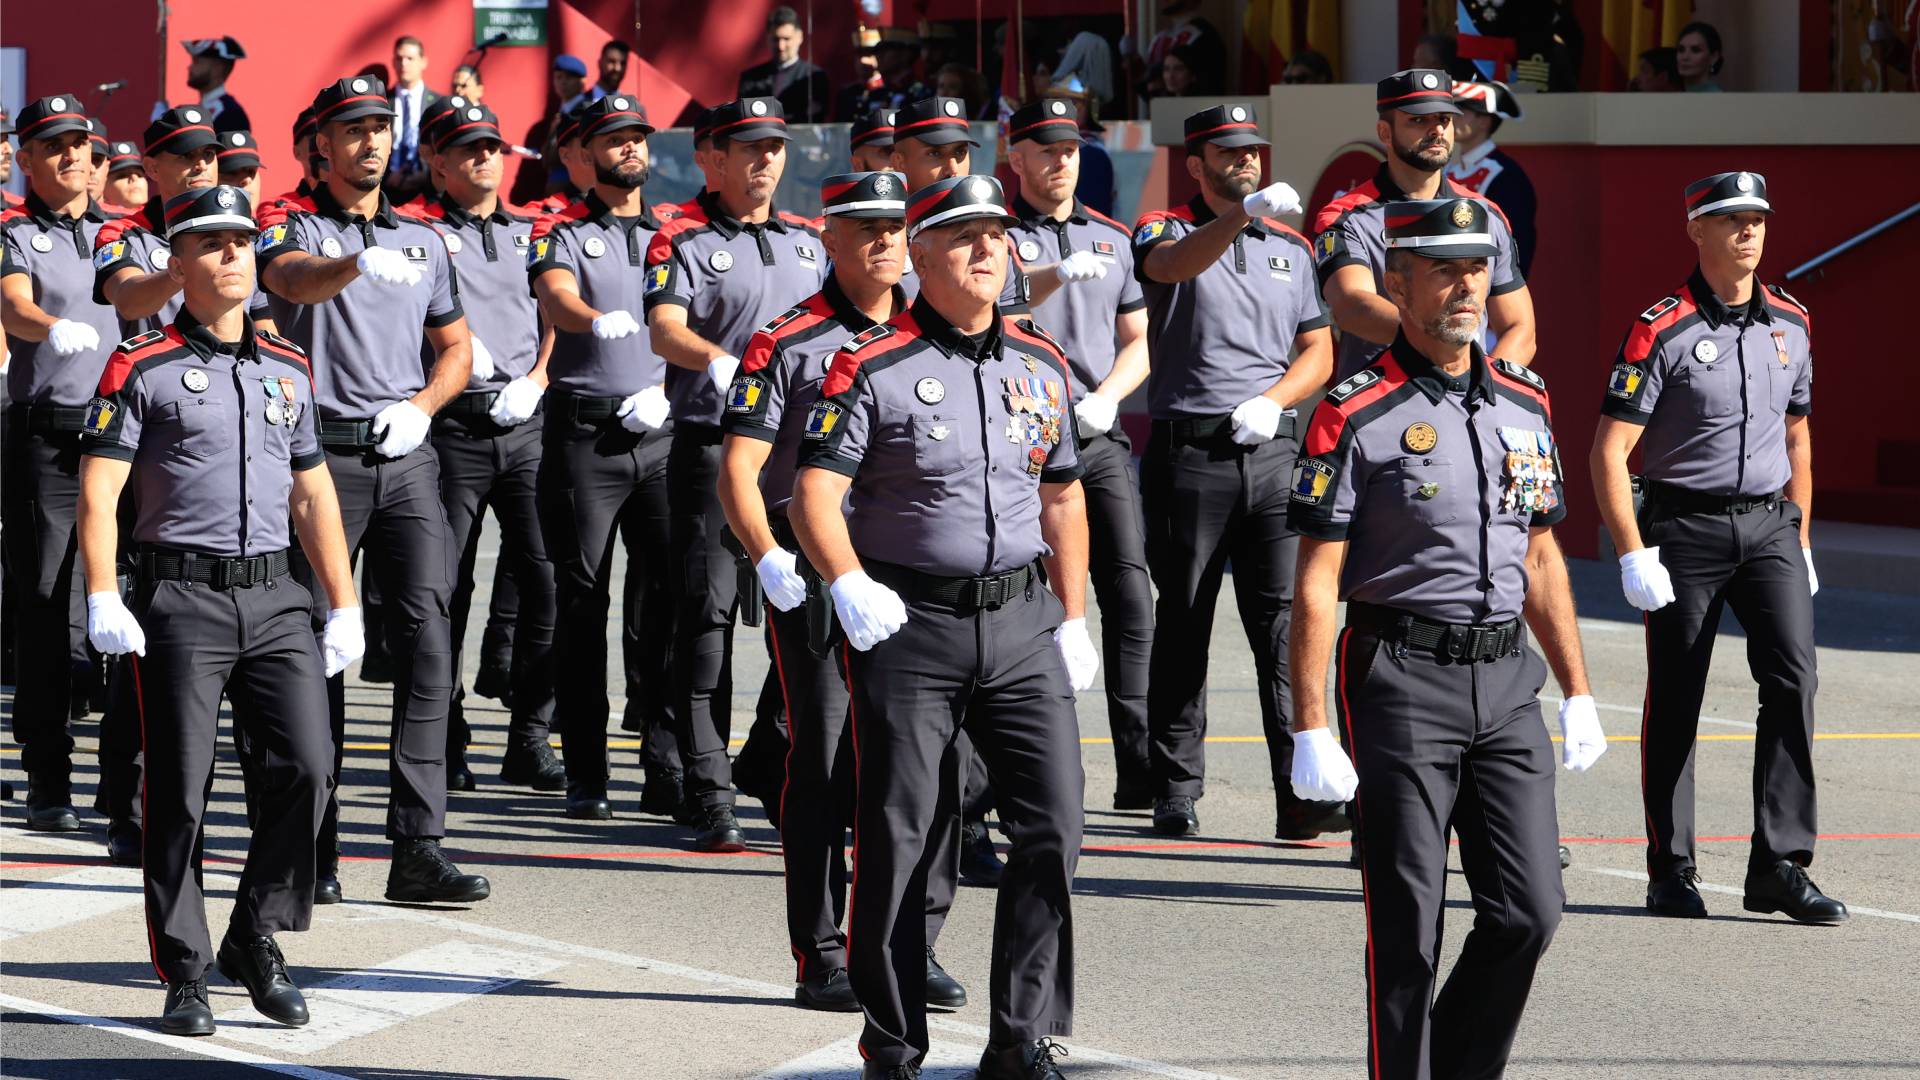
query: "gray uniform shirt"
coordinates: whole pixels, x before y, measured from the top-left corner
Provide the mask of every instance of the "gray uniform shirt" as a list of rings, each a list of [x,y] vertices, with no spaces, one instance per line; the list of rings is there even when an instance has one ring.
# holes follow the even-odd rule
[[[290,498],[293,472],[319,467],[326,458],[318,439],[312,379],[301,351],[289,341],[254,330],[250,320],[239,344],[222,343],[185,311],[173,326],[126,341],[113,353],[89,409],[83,452],[133,463],[131,478],[136,516],[131,540],[220,556],[260,555],[290,546]]]
[[[121,337],[113,310],[93,300],[91,255],[94,240],[107,218],[92,204],[78,219],[56,214],[31,192],[22,205],[0,215],[4,226],[5,262],[0,264],[0,277],[25,274],[31,282],[32,301],[50,316],[92,326],[101,338],[99,348],[69,357],[59,356],[47,341],[33,342],[7,334],[9,361],[6,381],[11,403],[76,408],[85,406],[93,395],[113,342]]]
[[[1463,377],[1449,377],[1401,337],[1374,364],[1336,385],[1314,411],[1296,467],[1289,509],[1290,526],[1304,537],[1349,541],[1339,589],[1342,599],[1393,607],[1433,620],[1454,623],[1500,622],[1520,616],[1528,585],[1525,564],[1530,528],[1554,525],[1566,512],[1559,453],[1551,432],[1548,398],[1542,381],[1528,369],[1502,361],[1489,362],[1475,344],[1472,369]]]
[[[384,285],[361,275],[329,300],[313,305],[295,304],[270,293],[272,314],[281,331],[311,358],[321,420],[370,420],[381,408],[419,392],[426,384],[420,353],[420,328],[443,327],[463,318],[456,276],[444,241],[431,225],[396,213],[382,194],[379,208],[371,218],[346,214],[326,187],[313,193],[314,211],[290,207],[284,222],[263,229],[256,246],[261,276],[273,260],[295,251],[328,258],[353,256],[373,245],[399,251],[423,273],[413,286]]]
[[[830,469],[852,477],[848,526],[853,546],[862,557],[905,566],[928,574],[957,577],[986,575],[1017,569],[1050,552],[1041,535],[1039,485],[1074,481],[1083,473],[1073,438],[1061,438],[1072,407],[1068,366],[1058,346],[1029,320],[1000,317],[979,344],[957,331],[922,298],[900,316],[855,337],[842,346],[802,430],[799,466]]]
[[[647,254],[646,311],[664,304],[685,307],[689,329],[735,357],[742,356],[755,330],[819,289],[826,277],[827,259],[817,228],[807,219],[775,210],[764,223],[746,224],[727,214],[716,194],[703,193],[684,215],[662,225]],[[719,428],[723,412],[721,396],[705,373],[669,366],[665,384],[677,423]]]
[[[1805,307],[1778,287],[1756,285],[1747,305],[1730,310],[1696,270],[1683,287],[1643,312],[1623,342],[1602,401],[1602,414],[1647,427],[1641,442],[1643,475],[1652,480],[1706,494],[1756,497],[1781,491],[1792,472],[1786,450],[1785,417],[1811,412],[1810,320]]]
[[[526,375],[536,364],[540,330],[535,304],[527,289],[525,269],[535,217],[515,212],[503,201],[489,217],[477,217],[444,198],[427,200],[420,216],[440,232],[456,272],[471,336],[484,342],[494,362],[494,376],[480,384],[469,381],[468,391],[497,391],[516,378]],[[423,345],[422,360],[429,374],[435,355],[430,345]]]
[[[94,240],[94,302],[110,305],[104,293],[104,284],[123,269],[132,269],[141,274],[166,271],[171,251],[169,244],[155,224],[164,220],[161,202],[156,198],[140,211],[105,221]],[[119,319],[119,337],[128,338],[170,326],[182,310],[184,296],[177,292],[154,315],[139,319]],[[270,317],[270,307],[257,282],[249,310],[250,317],[258,319]]]
[[[1146,308],[1125,226],[1090,209],[1075,199],[1067,219],[1061,222],[1040,213],[1019,197],[1011,208],[1021,222],[1008,231],[1018,260],[1028,264],[1052,264],[1078,251],[1088,251],[1108,265],[1104,278],[1063,285],[1032,311],[1034,319],[1060,343],[1067,356],[1077,398],[1098,388],[1111,372],[1116,358],[1115,322],[1117,315]]]
[[[1347,265],[1366,265],[1372,270],[1375,292],[1385,298],[1385,232],[1387,212],[1392,203],[1409,200],[1382,164],[1373,179],[1341,195],[1321,209],[1314,221],[1316,270],[1322,288],[1335,271]],[[1499,253],[1489,262],[1490,296],[1502,295],[1525,286],[1510,225],[1496,204],[1449,178],[1443,177],[1436,199],[1467,198],[1484,202],[1488,210],[1488,227]],[[1386,347],[1349,333],[1342,334],[1336,351],[1334,381],[1341,381],[1370,364]]]
[[[1185,206],[1144,214],[1133,234],[1134,267],[1150,310],[1148,340],[1153,360],[1148,385],[1150,415],[1156,420],[1225,416],[1242,403],[1264,392],[1288,370],[1295,336],[1328,325],[1328,318],[1313,278],[1310,247],[1304,237],[1271,218],[1248,223],[1220,259],[1193,278],[1172,285],[1153,281],[1145,275],[1146,257],[1154,246],[1179,240],[1216,217],[1198,195]]]
[[[556,338],[549,364],[550,386],[575,394],[602,397],[625,397],[664,382],[668,375],[666,363],[653,352],[645,325],[646,258],[661,223],[649,212],[625,218],[614,215],[596,193],[590,192],[582,199],[540,218],[533,228],[526,273],[529,284],[554,269],[572,272],[583,302],[602,313],[625,310],[643,327],[638,335],[603,342],[591,332],[575,333],[556,328]]]

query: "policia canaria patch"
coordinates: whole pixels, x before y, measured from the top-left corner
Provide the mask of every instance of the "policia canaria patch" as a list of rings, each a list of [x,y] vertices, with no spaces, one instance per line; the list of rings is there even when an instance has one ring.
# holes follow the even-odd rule
[[[1333,466],[1317,458],[1303,458],[1298,461],[1295,468],[1291,490],[1292,501],[1315,506],[1321,502],[1330,486],[1334,473]]]

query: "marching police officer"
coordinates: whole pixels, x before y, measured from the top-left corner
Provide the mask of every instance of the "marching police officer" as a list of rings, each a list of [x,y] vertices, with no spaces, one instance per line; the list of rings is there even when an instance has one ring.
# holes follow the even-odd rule
[[[852,121],[849,134],[850,168],[853,172],[886,171],[889,167],[897,110],[878,107]]]
[[[650,161],[646,138],[654,130],[638,100],[615,93],[583,107],[576,117],[580,154],[598,178],[582,200],[536,224],[526,274],[556,337],[549,367],[539,504],[557,585],[559,615],[555,640],[558,716],[562,728],[569,818],[609,819],[607,746],[606,625],[615,532],[623,536],[629,581],[642,581],[636,620],[652,637],[642,645],[651,665],[637,685],[629,679],[628,695],[642,697],[643,813],[677,814],[681,805],[681,748],[673,723],[667,662],[671,621],[667,462],[673,434],[666,388],[667,369],[641,336],[648,250],[660,227],[643,202]]]
[[[508,743],[500,770],[503,782],[551,792],[564,788],[564,773],[549,744],[555,688],[552,655],[555,604],[552,569],[547,557],[535,499],[541,458],[539,412],[549,375],[534,301],[526,286],[525,267],[534,220],[500,199],[504,142],[492,110],[451,96],[437,101],[454,103],[425,133],[433,176],[444,189],[427,202],[423,216],[442,232],[468,313],[474,368],[465,390],[435,414],[433,448],[439,459],[442,495],[458,565],[450,613],[456,681],[472,594],[481,512],[490,507],[501,529],[501,566],[509,568],[515,602]],[[469,732],[458,696],[449,709],[448,772],[464,771]]]
[[[338,489],[349,550],[368,542],[371,571],[384,588],[395,661],[386,835],[395,845],[386,894],[391,900],[465,902],[486,898],[490,888],[484,876],[462,875],[438,847],[445,830],[447,709],[453,683],[448,601],[453,576],[446,513],[440,499],[438,458],[425,446],[433,414],[465,387],[472,368],[469,335],[446,245],[430,225],[396,215],[378,186],[391,145],[391,109],[379,80],[355,75],[324,88],[314,101],[317,151],[329,160],[326,182],[313,193],[314,211],[289,208],[285,222],[264,229],[258,240],[261,278],[272,296],[275,318],[315,365],[319,435]],[[319,896],[337,902],[337,792],[330,800],[319,841]],[[337,784],[344,746],[344,688],[338,676],[328,682]],[[424,372],[416,324],[438,356]],[[296,574],[311,570],[296,558]]]
[[[256,329],[246,311],[254,292],[254,223],[244,191],[224,185],[191,190],[167,202],[162,222],[172,249],[168,269],[182,287],[183,307],[171,327],[132,338],[115,349],[89,408],[79,502],[80,546],[88,580],[89,637],[103,655],[130,653],[144,738],[146,823],[142,859],[152,964],[168,988],[161,1029],[176,1036],[214,1033],[205,975],[212,965],[247,990],[260,1013],[289,1026],[308,1023],[308,1010],[272,934],[308,928],[314,896],[315,841],[327,795],[330,754],[325,680],[358,657],[363,646],[338,504],[318,435],[313,382],[304,356],[293,343]],[[237,721],[247,727],[242,751],[255,756],[253,834],[228,930],[216,954],[210,940],[199,876],[199,849],[223,693],[235,699]],[[289,534],[295,532],[334,605],[321,642],[311,632],[312,596],[289,574]],[[133,604],[123,604],[117,582],[118,504],[129,480],[135,493]]]
[[[284,221],[288,207],[312,211],[312,194],[322,182],[327,160],[316,152],[314,140],[318,128],[310,105],[298,114],[292,127],[292,142],[295,155],[301,165],[302,177],[293,189],[268,198],[256,208],[256,218],[263,230]]]
[[[1099,657],[1083,627],[1087,534],[1076,447],[1070,432],[1071,376],[1061,349],[1029,320],[1005,318],[998,306],[1007,260],[1005,230],[1012,222],[997,181],[955,176],[913,194],[908,239],[923,288],[909,311],[852,339],[838,352],[804,428],[791,518],[806,558],[828,584],[849,648],[844,651],[858,768],[857,835],[849,936],[853,987],[867,1019],[860,1043],[867,1077],[914,1076],[928,1048],[918,910],[926,885],[926,850],[952,811],[943,761],[963,723],[990,769],[1012,845],[994,924],[991,1039],[979,1066],[984,1080],[1055,1078],[1053,1036],[1070,1034],[1072,1016],[1071,884],[1081,836],[1083,780],[1072,694],[1091,685]]]
[[[29,178],[29,192],[20,206],[0,212],[5,238],[5,265],[0,270],[0,318],[6,332],[8,397],[4,528],[7,586],[16,606],[16,680],[11,723],[28,779],[28,826],[36,830],[71,831],[81,827],[70,802],[71,761],[69,635],[53,629],[69,626],[80,435],[87,406],[118,328],[113,311],[93,298],[92,245],[106,218],[87,196],[91,165],[90,130],[78,99],[64,94],[40,98],[23,108],[18,118],[19,155]]]
[[[100,200],[103,208],[117,214],[135,212],[147,203],[149,186],[138,147],[133,142],[121,140],[110,144],[107,166],[108,173],[106,186]]]
[[[1332,377],[1343,380],[1366,366],[1396,335],[1399,315],[1384,293],[1384,231],[1389,209],[1398,201],[1481,197],[1445,176],[1454,145],[1453,118],[1460,114],[1450,77],[1444,70],[1412,69],[1395,73],[1377,83],[1377,137],[1386,149],[1386,158],[1374,177],[1324,206],[1314,219],[1315,272],[1341,338]],[[1492,354],[1523,365],[1531,362],[1535,349],[1534,310],[1518,262],[1511,228],[1497,206],[1491,231],[1500,250],[1492,268],[1493,282],[1487,324],[1498,337]]]
[[[753,561],[767,598],[770,646],[791,740],[778,799],[790,946],[798,964],[796,1000],[810,1008],[852,1012],[859,1008],[846,974],[847,944],[838,930],[845,899],[846,869],[842,853],[853,793],[852,739],[848,726],[848,696],[840,666],[830,650],[817,651],[803,599],[824,599],[817,574],[799,562],[797,541],[787,517],[803,427],[836,352],[850,339],[906,311],[908,300],[898,283],[906,265],[906,191],[899,177],[888,171],[831,176],[822,181],[823,242],[834,269],[822,290],[762,327],[751,340],[726,404],[720,496],[731,529]],[[932,950],[957,886],[951,828],[928,876],[926,1003],[947,1009],[965,1006],[967,993],[938,965]]]
[[[1302,804],[1285,783],[1290,761],[1287,640],[1297,540],[1286,522],[1286,491],[1296,449],[1296,421],[1290,409],[1325,385],[1332,361],[1328,319],[1313,284],[1308,243],[1274,216],[1297,209],[1297,195],[1284,181],[1262,187],[1257,122],[1252,106],[1229,104],[1202,110],[1185,119],[1187,169],[1201,189],[1186,205],[1143,215],[1133,236],[1135,268],[1149,305],[1149,345],[1154,357],[1148,395],[1153,428],[1141,465],[1149,564],[1159,591],[1148,690],[1155,830],[1167,835],[1185,835],[1200,827],[1194,803],[1204,794],[1207,648],[1225,563],[1232,561],[1240,615],[1254,658],[1277,804],[1276,836],[1297,841],[1346,827],[1337,807]]]
[[[1488,358],[1479,345],[1496,245],[1484,201],[1463,199],[1401,201],[1387,229],[1386,295],[1401,311],[1401,330],[1386,353],[1329,392],[1309,422],[1292,488],[1291,521],[1302,537],[1292,640],[1295,720],[1291,785],[1304,800],[1348,799],[1366,838],[1361,860],[1367,929],[1368,1069],[1373,1078],[1486,1077],[1502,1075],[1540,958],[1553,934],[1563,905],[1550,740],[1541,719],[1538,691],[1550,667],[1566,697],[1560,711],[1565,767],[1584,771],[1606,750],[1584,669],[1567,569],[1550,529],[1567,511],[1545,384],[1522,366]],[[1476,917],[1451,974],[1435,995],[1450,832],[1456,834]],[[1324,679],[1331,653],[1345,752],[1326,726]],[[1347,603],[1347,625],[1334,643],[1338,602]],[[1527,627],[1539,641],[1547,663],[1525,641]]]
[[[1033,306],[1033,317],[1054,335],[1069,358],[1073,380],[1074,419],[1091,542],[1089,562],[1102,619],[1108,714],[1118,770],[1114,809],[1151,809],[1154,797],[1148,749],[1147,681],[1154,626],[1152,589],[1146,561],[1144,528],[1130,440],[1117,423],[1119,405],[1145,380],[1148,371],[1147,314],[1126,227],[1076,199],[1082,139],[1072,102],[1052,97],[1014,112],[1008,126],[1009,156],[1021,189],[1011,209],[1019,220],[1008,233],[1021,263],[1059,265],[1078,260],[1094,271],[1084,281]]]
[[[1763,286],[1756,275],[1772,210],[1762,175],[1739,170],[1703,178],[1684,189],[1688,236],[1700,251],[1697,267],[1683,286],[1645,310],[1626,336],[1610,378],[1590,459],[1602,516],[1618,552],[1626,598],[1646,613],[1647,703],[1642,729],[1643,793],[1648,831],[1648,910],[1671,917],[1705,917],[1695,853],[1694,743],[1711,652],[1723,609],[1730,607],[1747,635],[1749,664],[1760,691],[1754,777],[1755,821],[1744,891],[1743,908],[1823,925],[1846,920],[1846,905],[1823,894],[1807,876],[1818,832],[1812,748],[1817,680],[1812,595],[1818,588],[1808,537],[1812,493],[1810,319],[1806,308],[1778,286]],[[1641,445],[1645,504],[1637,509],[1627,459]]]
[[[258,142],[249,130],[223,132],[220,136],[217,167],[220,183],[237,187],[248,194],[250,205],[259,205],[262,187],[260,176],[262,166]]]
[[[688,797],[702,814],[694,847],[709,851],[739,850],[745,844],[735,819],[727,745],[730,728],[732,623],[738,598],[733,556],[722,544],[725,521],[717,495],[721,448],[722,395],[730,388],[748,341],[758,327],[819,288],[827,268],[817,229],[805,219],[778,210],[772,199],[786,163],[787,125],[778,99],[751,97],[713,109],[710,157],[719,183],[682,216],[664,224],[649,248],[646,305],[653,351],[668,363],[666,385],[676,426],[668,467],[676,612],[672,665]]]

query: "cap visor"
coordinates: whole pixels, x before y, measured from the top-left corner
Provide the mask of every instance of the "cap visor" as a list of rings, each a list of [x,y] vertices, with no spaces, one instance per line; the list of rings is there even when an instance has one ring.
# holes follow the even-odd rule
[[[1408,251],[1413,254],[1436,259],[1495,258],[1500,250],[1493,244],[1466,243],[1462,244],[1414,248],[1394,249]]]
[[[731,141],[748,142],[769,138],[788,140],[792,138],[784,125],[774,124],[749,124],[727,131],[723,137]]]
[[[27,139],[45,139],[74,131],[88,132],[90,136],[92,131],[90,124],[83,118],[70,118],[53,120],[33,129]]]
[[[384,103],[364,102],[344,107],[336,113],[329,114],[324,117],[323,123],[335,123],[372,116],[382,116],[392,119],[395,115],[391,106]]]
[[[498,129],[490,126],[476,126],[458,132],[443,142],[436,144],[438,149],[444,149],[486,139],[491,139],[503,142],[505,141]]]
[[[1070,141],[1079,142],[1082,138],[1076,126],[1051,124],[1021,135],[1014,141],[1030,141],[1043,144],[1050,144]]]
[[[166,233],[167,238],[194,233],[232,231],[256,235],[260,230],[251,218],[242,218],[238,215],[229,215],[214,219],[191,219],[168,229]]]
[[[1452,101],[1442,100],[1434,100],[1393,106],[1393,109],[1412,115],[1424,115],[1440,113],[1448,113],[1458,115],[1462,114],[1462,109]]]
[[[234,154],[218,158],[218,171],[225,172],[249,168],[258,169],[262,167],[261,160],[256,154]]]
[[[615,117],[594,126],[592,130],[592,135],[599,135],[630,128],[641,128],[644,134],[652,134],[656,130],[652,125],[633,117]],[[500,138],[499,134],[496,130],[491,137]]]
[[[964,142],[972,146],[980,146],[979,142],[971,136],[970,129],[966,126],[943,125],[921,133],[916,133],[907,137],[916,139],[929,146],[949,145]],[[896,143],[900,139],[896,135]]]
[[[968,207],[950,217],[944,217],[939,220],[909,226],[910,237],[929,229],[940,229],[970,221],[985,219],[998,220],[1009,227],[1019,224],[1019,219],[1006,211],[987,206]]]
[[[896,208],[868,208],[834,212],[831,208],[823,209],[823,216],[834,218],[873,219],[904,219],[906,214],[904,202]]]
[[[156,149],[162,153],[185,154],[205,147],[221,145],[219,137],[210,130],[193,130],[180,132],[161,140],[157,148],[149,148],[148,152],[152,152]]]

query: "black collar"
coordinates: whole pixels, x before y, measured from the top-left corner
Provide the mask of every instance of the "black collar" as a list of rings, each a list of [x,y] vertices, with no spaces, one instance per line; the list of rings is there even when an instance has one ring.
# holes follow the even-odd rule
[[[761,223],[746,223],[727,212],[718,192],[703,190],[697,199],[710,224],[728,240],[747,230],[769,229],[783,233],[788,229],[775,205],[769,204],[767,220]]]
[[[440,206],[445,220],[454,227],[461,227],[483,220],[482,216],[466,211],[444,191],[435,196],[435,202]],[[512,222],[514,217],[508,212],[506,200],[497,198],[495,211],[483,219],[495,223],[504,224]]]
[[[872,319],[852,303],[837,280],[837,275],[829,273],[820,293],[825,298],[836,321],[856,332],[861,332],[877,324]],[[895,311],[904,310],[906,300],[905,291],[897,284],[891,289]]]
[[[945,354],[978,362],[996,354],[1001,346],[1002,336],[1001,316],[998,307],[994,308],[991,325],[982,343],[977,347],[971,336],[961,333],[933,307],[923,294],[916,298],[910,310],[913,319],[925,338]]]
[[[1749,300],[1738,308],[1730,307],[1714,291],[1703,275],[1697,265],[1686,284],[1698,310],[1711,327],[1716,328],[1731,323],[1746,325],[1755,321],[1772,323],[1770,310],[1762,294],[1763,287],[1757,279],[1753,283]]]
[[[1448,393],[1453,380],[1422,353],[1413,347],[1403,332],[1398,332],[1390,348],[1393,357],[1409,377],[1410,381],[1433,403],[1438,404]],[[1485,355],[1478,341],[1471,345],[1471,364],[1466,395],[1469,402],[1476,398],[1490,403],[1494,398],[1492,382]]]
[[[1387,164],[1383,162],[1377,169],[1373,182],[1379,193],[1379,199],[1384,202],[1405,201],[1413,197],[1398,187]],[[1442,199],[1464,197],[1470,194],[1457,186],[1451,178],[1445,175],[1443,170],[1440,185],[1432,199]]]
[[[343,224],[357,224],[366,219],[360,215],[348,213],[332,194],[330,184],[318,185],[311,196],[317,214]],[[378,208],[370,219],[374,223],[387,228],[398,228],[400,220],[383,190],[379,195]]]
[[[249,360],[256,358],[256,330],[250,314],[245,315],[243,333],[239,342],[229,343],[221,341],[183,306],[177,315],[174,325],[190,348],[205,361],[217,352]]]
[[[590,189],[576,200],[587,207],[587,218],[597,223],[611,221],[620,223],[630,228],[636,225],[643,225],[647,228],[657,231],[661,228],[661,224],[654,216],[650,207],[642,199],[642,211],[639,215],[625,216],[615,215],[609,205],[598,195],[597,189]]]
[[[43,226],[67,226],[71,221],[82,220],[100,222],[108,220],[106,213],[93,200],[89,199],[85,209],[75,218],[70,218],[49,206],[30,188],[22,206],[29,216]]]
[[[1088,224],[1090,220],[1082,203],[1075,197],[1070,200],[1070,212],[1065,222],[1056,221],[1051,215],[1036,209],[1021,196],[1016,196],[1012,208],[1014,216],[1020,220],[1021,225],[1030,228],[1045,226],[1052,226],[1068,222],[1076,224]]]
[[[1213,221],[1217,217],[1202,195],[1196,194],[1187,204],[1197,226],[1203,226]],[[1243,231],[1260,236],[1267,236],[1269,231],[1260,219],[1254,218],[1249,220]]]

